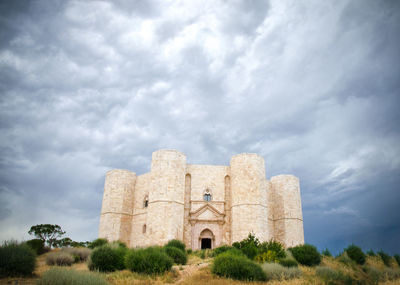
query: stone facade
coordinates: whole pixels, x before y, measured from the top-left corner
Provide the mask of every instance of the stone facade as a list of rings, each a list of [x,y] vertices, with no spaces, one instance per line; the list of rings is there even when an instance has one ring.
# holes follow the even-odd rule
[[[251,231],[262,241],[273,239],[278,240],[288,247],[304,243],[304,237],[299,179],[291,175],[279,175],[266,180],[264,159],[256,154],[240,154],[232,157],[229,166],[191,165],[186,163],[186,157],[183,153],[173,150],[160,150],[153,153],[150,172],[139,176],[127,170],[110,170],[106,175],[99,231],[99,237],[112,241],[119,240],[126,242],[130,247],[154,245],[162,245],[173,239],[182,240],[188,248],[196,249],[214,247],[245,239]]]

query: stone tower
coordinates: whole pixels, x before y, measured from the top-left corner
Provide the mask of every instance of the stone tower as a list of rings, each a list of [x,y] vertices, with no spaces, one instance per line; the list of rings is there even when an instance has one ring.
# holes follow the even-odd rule
[[[274,203],[273,215],[274,223],[274,237],[289,247],[304,243],[303,223],[301,201],[299,179],[292,175],[279,175],[271,178],[272,190],[272,195]]]
[[[180,152],[172,150],[160,150],[153,153],[152,157],[151,174],[151,190],[149,194],[148,216],[148,222],[147,227],[149,232],[149,236],[152,240],[154,244],[165,243],[172,239],[176,239],[183,240],[184,223],[184,200],[185,186],[186,164],[186,156]]]
[[[110,170],[106,175],[99,231],[99,237],[106,238],[111,241],[118,240],[126,242],[130,247],[154,245],[162,245],[173,239],[182,240],[188,248],[196,249],[205,248],[212,248],[244,239],[252,232],[262,241],[273,239],[281,241],[286,247],[304,243],[304,237],[299,180],[293,175],[279,175],[266,180],[264,159],[259,155],[246,153],[233,156],[229,166],[187,164],[185,154],[175,150],[160,150],[153,153],[150,173],[138,175],[127,170]]]
[[[267,194],[265,180],[265,174],[264,159],[260,156],[256,154],[240,154],[232,157],[230,163],[231,170],[232,204],[231,208],[232,218],[232,242],[239,241],[247,237],[250,232],[254,232],[260,240],[268,240],[270,236],[268,229],[268,217]]]
[[[134,190],[136,179],[136,174],[127,170],[116,170],[107,171],[105,182],[102,207],[101,212],[100,221],[99,236],[106,238],[109,240],[124,240],[129,244],[130,240],[132,217],[132,210]]]

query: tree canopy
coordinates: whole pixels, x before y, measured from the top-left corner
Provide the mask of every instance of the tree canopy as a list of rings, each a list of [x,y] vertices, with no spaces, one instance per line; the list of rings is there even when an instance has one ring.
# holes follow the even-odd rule
[[[65,230],[64,232],[59,225],[45,224],[40,224],[31,227],[28,233],[31,235],[33,235],[47,243],[49,247],[57,246],[57,242],[60,237],[65,234]]]

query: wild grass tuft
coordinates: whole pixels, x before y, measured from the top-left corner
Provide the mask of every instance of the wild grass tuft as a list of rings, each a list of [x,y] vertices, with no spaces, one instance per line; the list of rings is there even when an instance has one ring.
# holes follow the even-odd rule
[[[46,260],[46,264],[52,266],[56,265],[59,266],[70,266],[74,263],[75,259],[74,259],[73,255],[67,252],[59,251],[55,252],[51,252],[47,255]]]
[[[69,248],[62,248],[62,252],[68,253],[74,256],[75,261],[80,262],[87,261],[87,260],[90,255],[92,250],[88,248],[80,247],[71,247]]]
[[[342,272],[329,267],[323,266],[320,266],[316,267],[316,275],[323,279],[326,284],[353,284],[354,280],[348,275],[347,275]]]
[[[261,265],[264,272],[265,272],[268,280],[287,280],[291,279],[298,278],[302,275],[302,271],[299,268],[295,267],[288,268],[276,263],[265,263]]]
[[[62,268],[52,268],[44,273],[42,277],[37,281],[36,285],[64,285],[68,284],[79,285],[109,285],[100,275],[94,273],[86,272],[81,272],[73,270],[69,270]]]

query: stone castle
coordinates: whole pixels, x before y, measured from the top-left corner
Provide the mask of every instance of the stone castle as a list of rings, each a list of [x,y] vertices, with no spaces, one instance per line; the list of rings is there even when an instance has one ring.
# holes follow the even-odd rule
[[[264,159],[256,154],[239,154],[232,157],[229,166],[199,165],[187,164],[185,154],[174,150],[159,150],[152,154],[151,172],[138,176],[129,170],[110,170],[106,175],[99,230],[99,237],[106,238],[110,241],[121,240],[131,247],[166,244],[171,239],[182,240],[190,249],[212,248],[244,239],[251,232],[262,241],[273,239],[281,242],[287,247],[304,243],[303,224],[299,180],[293,175],[278,175],[266,180]]]

